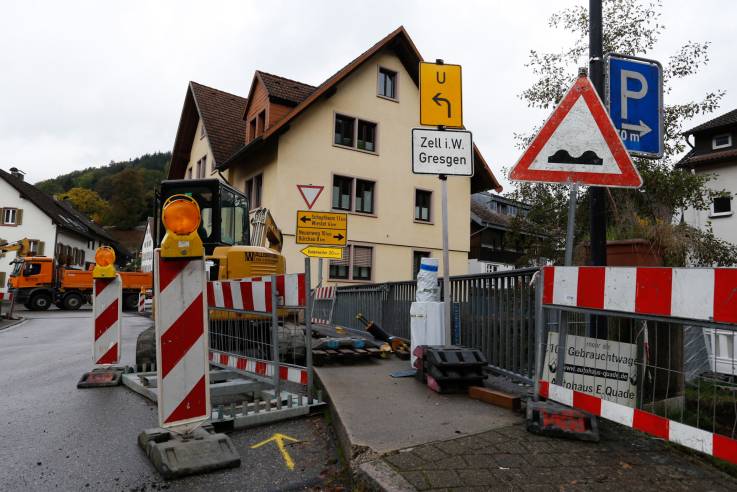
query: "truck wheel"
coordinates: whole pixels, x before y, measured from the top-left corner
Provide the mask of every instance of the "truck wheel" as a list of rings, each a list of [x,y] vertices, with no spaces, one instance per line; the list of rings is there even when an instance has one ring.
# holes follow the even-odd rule
[[[50,306],[52,302],[51,296],[47,293],[39,293],[32,296],[29,302],[29,308],[34,311],[43,311],[47,310]]]
[[[74,311],[79,309],[83,304],[84,300],[81,294],[75,293],[69,293],[64,296],[63,301],[63,309],[65,310]]]
[[[154,327],[152,326],[138,334],[136,345],[136,362],[137,370],[143,370],[143,365],[147,365],[149,370],[153,370],[156,362],[156,343]]]
[[[138,294],[125,294],[123,298],[123,311],[136,311],[138,307]]]

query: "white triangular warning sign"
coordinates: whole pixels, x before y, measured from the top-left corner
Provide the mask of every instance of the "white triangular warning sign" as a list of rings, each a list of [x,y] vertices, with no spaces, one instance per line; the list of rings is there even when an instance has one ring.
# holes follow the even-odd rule
[[[588,77],[582,75],[574,83],[510,173],[510,180],[559,183],[575,182],[579,184],[608,187],[627,187],[640,188],[642,181],[602,102]]]
[[[308,208],[311,209],[314,204],[324,188],[324,186],[304,185],[296,185],[299,191]]]

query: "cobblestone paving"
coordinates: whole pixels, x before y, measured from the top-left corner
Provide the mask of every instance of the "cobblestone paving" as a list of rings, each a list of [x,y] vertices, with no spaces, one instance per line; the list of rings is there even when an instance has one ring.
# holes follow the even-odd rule
[[[523,423],[484,433],[448,441],[423,445],[386,456],[385,461],[398,472],[418,490],[556,490],[560,491],[597,490],[612,492],[665,490],[672,491],[688,490],[701,492],[737,490],[737,480],[697,457],[689,455],[663,442],[607,422],[599,421],[601,434],[600,443],[591,443],[538,436],[527,432]]]

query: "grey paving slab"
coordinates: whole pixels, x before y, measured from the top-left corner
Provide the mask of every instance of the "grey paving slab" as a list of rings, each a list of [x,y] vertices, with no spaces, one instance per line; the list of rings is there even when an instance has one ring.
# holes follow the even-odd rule
[[[390,372],[409,368],[409,362],[391,358],[350,365],[334,365],[319,367],[316,371],[348,439],[353,447],[365,447],[380,454],[412,446],[479,433],[506,426],[518,421],[518,417],[508,411],[468,398],[465,394],[451,395],[442,395],[432,391],[412,378],[390,378]]]

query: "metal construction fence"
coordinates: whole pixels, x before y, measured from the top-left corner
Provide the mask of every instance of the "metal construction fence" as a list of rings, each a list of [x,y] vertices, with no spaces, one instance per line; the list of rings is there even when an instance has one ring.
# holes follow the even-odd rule
[[[538,312],[538,393],[544,397],[585,410],[598,416],[737,464],[737,365],[734,358],[737,339],[737,269],[618,268],[590,267],[546,267],[543,273]]]
[[[491,366],[508,375],[532,382],[534,375],[534,342],[535,288],[531,283],[537,267],[509,271],[450,277],[452,300],[457,309],[460,326],[454,327],[459,334],[459,343],[482,350]],[[343,287],[338,287],[331,323],[362,332],[364,327],[355,319],[358,313],[375,322],[391,335],[410,338],[410,307],[415,298],[416,281],[406,281]]]

